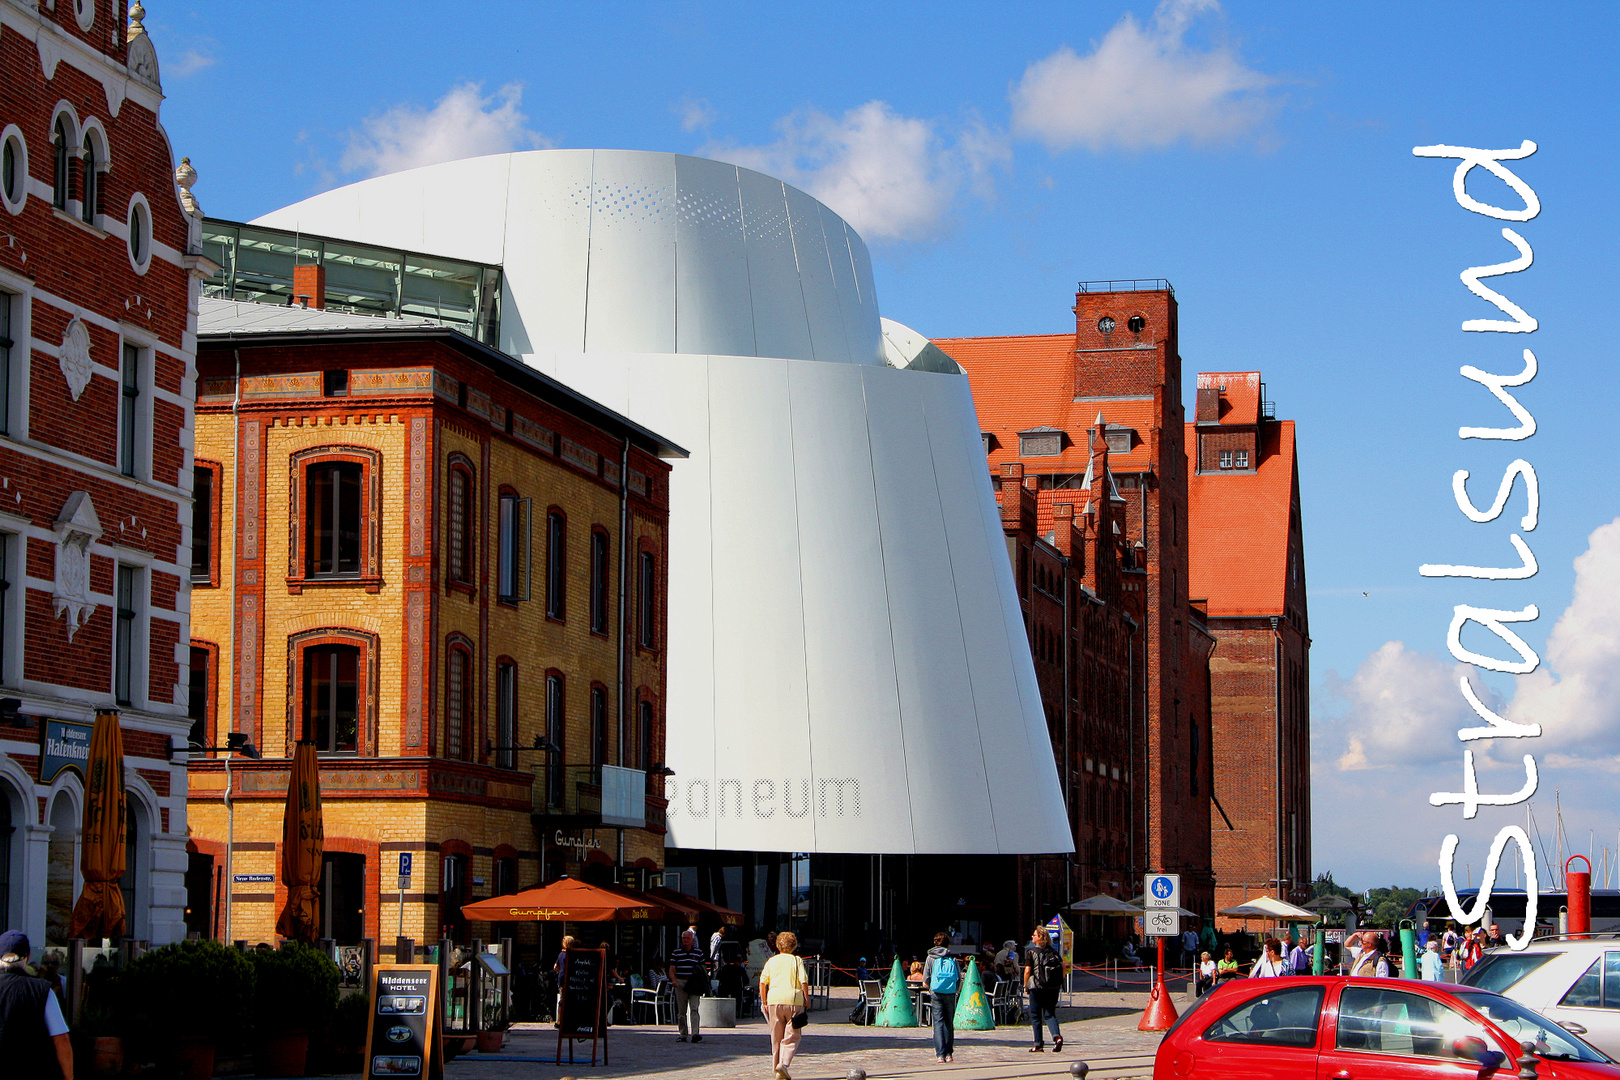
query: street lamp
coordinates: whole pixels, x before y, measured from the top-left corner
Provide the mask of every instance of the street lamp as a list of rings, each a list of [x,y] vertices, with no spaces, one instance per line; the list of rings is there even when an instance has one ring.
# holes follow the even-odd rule
[[[233,867],[234,845],[234,805],[231,786],[231,758],[237,754],[251,760],[261,760],[261,754],[244,732],[228,732],[226,746],[205,746],[195,743],[188,744],[188,754],[225,752],[224,764],[225,780],[224,799],[227,811],[227,840],[225,866],[224,912],[223,941],[230,942],[232,903],[234,887]],[[172,760],[173,750],[172,743],[168,752]]]

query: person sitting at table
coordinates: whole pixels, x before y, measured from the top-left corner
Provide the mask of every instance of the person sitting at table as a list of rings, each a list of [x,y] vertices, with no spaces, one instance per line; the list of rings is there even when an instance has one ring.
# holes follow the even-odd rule
[[[1122,951],[1123,958],[1126,963],[1133,967],[1141,967],[1141,961],[1136,948],[1136,944],[1133,938],[1127,938],[1124,944]]]
[[[1236,977],[1243,977],[1243,972],[1235,958],[1233,949],[1229,946],[1225,949],[1224,958],[1217,963],[1217,981],[1224,981]]]
[[[923,982],[923,962],[919,960],[913,960],[910,965],[906,981],[913,986],[921,986]]]

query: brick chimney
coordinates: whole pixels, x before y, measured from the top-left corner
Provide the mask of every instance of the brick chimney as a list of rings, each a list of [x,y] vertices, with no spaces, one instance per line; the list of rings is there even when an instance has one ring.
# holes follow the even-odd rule
[[[299,265],[293,269],[293,293],[295,303],[301,306],[316,309],[325,309],[325,274],[324,267],[319,265]]]

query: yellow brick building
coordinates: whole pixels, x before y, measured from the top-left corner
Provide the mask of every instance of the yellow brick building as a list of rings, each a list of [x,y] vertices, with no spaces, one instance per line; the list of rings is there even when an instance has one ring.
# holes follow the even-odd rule
[[[471,338],[443,326],[205,299],[196,416],[197,511],[191,599],[192,744],[220,748],[233,738],[250,742],[262,758],[196,750],[189,765],[189,925],[206,936],[269,942],[286,892],[277,879],[283,803],[293,745],[307,738],[320,750],[326,860],[323,881],[324,935],[340,941],[514,936],[533,942],[535,929],[464,923],[461,905],[567,875],[644,885],[663,868],[663,714],[669,458],[684,456],[678,447]],[[397,876],[401,853],[410,853],[414,871],[402,891]]]

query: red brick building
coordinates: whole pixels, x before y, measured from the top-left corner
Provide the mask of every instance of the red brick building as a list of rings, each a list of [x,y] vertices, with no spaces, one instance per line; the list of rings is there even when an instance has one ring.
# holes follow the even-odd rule
[[[1219,908],[1259,894],[1278,895],[1298,903],[1308,899],[1311,874],[1309,755],[1309,636],[1294,422],[1275,420],[1259,372],[1200,373],[1193,421],[1186,429],[1189,478],[1192,593],[1207,603],[1208,625],[1219,641],[1210,665],[1213,705],[1216,804],[1211,824]]]
[[[1208,658],[1214,642],[1197,607],[1189,602],[1187,480],[1175,296],[1167,281],[1083,283],[1076,295],[1074,331],[1060,334],[938,340],[936,344],[961,364],[970,377],[992,474],[1001,479],[1004,529],[1011,523],[1009,480],[1019,478],[1035,504],[1035,537],[1057,552],[1073,542],[1063,528],[1100,531],[1093,542],[1107,550],[1117,570],[1095,555],[1069,575],[1100,572],[1101,580],[1069,595],[1071,617],[1080,602],[1111,607],[1110,628],[1060,641],[1071,666],[1066,680],[1048,648],[1052,601],[1026,599],[1026,615],[1076,831],[1078,852],[1069,887],[1134,896],[1147,869],[1182,874],[1184,907],[1210,914],[1214,901],[1210,845],[1211,746]],[[1038,597],[1032,575],[1054,559],[1032,540],[1009,544],[1023,594]],[[1075,519],[1060,519],[1059,506],[1071,506]],[[1108,769],[1106,783],[1094,770],[1104,760]]]
[[[170,146],[157,118],[162,96],[155,53],[135,10],[127,23],[122,2],[0,3],[0,364],[0,699],[0,780],[0,917],[39,944],[61,942],[77,891],[78,835],[84,787],[80,770],[90,724],[98,710],[117,709],[123,726],[129,838],[125,891],[129,936],[163,943],[184,936],[185,769],[169,752],[186,737],[195,311],[200,275],[209,265],[196,251],[201,219],[183,207]]]

